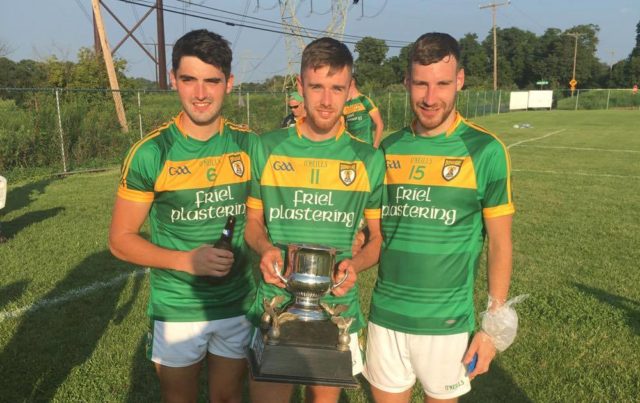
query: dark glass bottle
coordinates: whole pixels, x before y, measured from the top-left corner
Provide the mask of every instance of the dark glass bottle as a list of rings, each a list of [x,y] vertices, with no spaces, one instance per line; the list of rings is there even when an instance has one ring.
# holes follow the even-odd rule
[[[233,251],[232,242],[234,229],[236,221],[235,216],[229,216],[226,223],[224,228],[220,237],[214,244],[214,248],[227,250],[229,251]],[[215,276],[205,276],[204,278],[211,284],[219,284],[225,281],[231,274],[231,271],[227,274],[219,277]]]
[[[229,216],[226,223],[221,235],[219,239],[215,242],[214,247],[220,249],[224,249],[229,251],[233,251],[232,244],[233,234],[236,221],[235,216]]]

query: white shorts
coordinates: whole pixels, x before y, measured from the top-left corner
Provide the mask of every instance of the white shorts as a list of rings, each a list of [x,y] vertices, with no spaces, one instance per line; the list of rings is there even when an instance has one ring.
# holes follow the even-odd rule
[[[165,322],[156,320],[151,322],[151,330],[148,335],[147,355],[150,360],[161,365],[172,367],[185,367],[200,362],[208,352],[212,354],[228,358],[237,359],[245,358],[245,348],[248,344],[252,327],[243,314],[242,316],[210,321],[190,322]]]
[[[418,378],[426,394],[434,399],[449,399],[458,397],[470,391],[470,382],[467,376],[465,367],[462,363],[463,357],[467,349],[469,334],[463,333],[448,335],[415,335],[394,331],[369,322],[364,375],[371,385],[385,392],[392,393],[401,393],[411,388]]]

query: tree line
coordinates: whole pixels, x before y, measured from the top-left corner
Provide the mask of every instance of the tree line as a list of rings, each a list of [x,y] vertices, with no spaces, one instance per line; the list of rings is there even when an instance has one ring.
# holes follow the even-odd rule
[[[636,26],[635,45],[627,57],[609,65],[596,57],[599,27],[593,24],[579,25],[563,31],[556,28],[549,28],[540,36],[528,31],[513,27],[497,29],[498,67],[498,88],[503,89],[528,89],[537,88],[536,82],[547,81],[547,88],[554,89],[568,88],[573,73],[574,53],[577,49],[575,60],[575,75],[579,88],[629,88],[640,83],[640,20]],[[79,50],[77,63],[61,61],[54,57],[42,62],[27,60],[15,62],[5,57],[0,57],[0,87],[19,88],[109,88],[109,82],[102,59],[89,48],[83,48]],[[366,36],[355,45],[356,59],[354,69],[361,88],[367,92],[381,90],[401,90],[411,45],[404,46],[397,56],[388,56],[389,49],[384,40]],[[491,30],[482,42],[476,34],[468,33],[459,39],[466,79],[465,88],[470,89],[489,89],[493,87],[493,35]],[[115,65],[121,89],[154,89],[154,82],[141,78],[130,78],[125,75],[127,61],[115,58]],[[258,83],[242,83],[242,91],[282,91],[286,77],[277,75]]]

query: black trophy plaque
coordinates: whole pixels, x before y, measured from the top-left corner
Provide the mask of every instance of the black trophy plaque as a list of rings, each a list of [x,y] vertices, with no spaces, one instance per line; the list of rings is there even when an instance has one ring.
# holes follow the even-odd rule
[[[352,359],[350,350],[341,351],[336,348],[336,341],[338,337],[338,328],[330,320],[305,322],[299,321],[291,321],[284,323],[280,326],[281,335],[275,343],[268,339],[267,331],[259,330],[255,332],[248,350],[249,362],[251,373],[254,379],[258,381],[263,381],[312,385],[323,385],[353,388],[358,387],[358,383],[352,374]]]

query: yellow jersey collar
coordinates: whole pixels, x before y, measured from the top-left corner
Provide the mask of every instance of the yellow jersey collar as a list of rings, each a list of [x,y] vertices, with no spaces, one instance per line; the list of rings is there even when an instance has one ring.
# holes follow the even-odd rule
[[[346,128],[345,123],[344,116],[340,116],[340,126],[336,135],[335,138],[336,141],[346,132]],[[303,117],[298,120],[296,120],[295,129],[296,127],[296,133],[299,138],[302,138],[303,136],[302,128],[301,127],[303,123],[306,119],[306,117]]]
[[[182,111],[174,118],[174,122],[179,131],[183,136],[185,138],[190,138],[189,134],[185,131],[181,124],[181,122],[182,118],[185,113],[186,112]],[[226,122],[225,118],[221,116],[220,119],[218,131],[211,136],[212,137],[219,133],[221,136],[224,132],[224,127]]]
[[[445,137],[449,137],[457,128],[462,121],[463,119],[459,112],[457,110],[455,113],[455,117],[454,121],[448,129],[444,132],[445,136]],[[417,118],[414,117],[413,121],[410,125],[410,129],[413,136],[417,136],[416,130]]]

